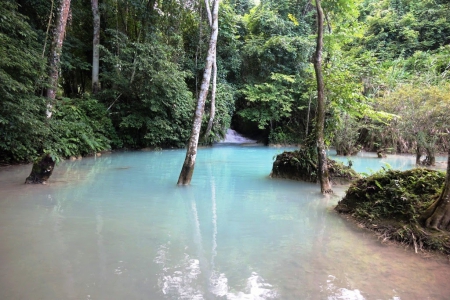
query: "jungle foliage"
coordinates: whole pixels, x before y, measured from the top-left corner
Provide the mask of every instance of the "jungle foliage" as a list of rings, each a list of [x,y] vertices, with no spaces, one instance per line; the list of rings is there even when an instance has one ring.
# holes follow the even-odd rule
[[[9,1],[2,1],[0,5],[0,94],[1,99],[0,106],[0,161],[19,161],[28,159],[33,156],[39,154],[39,146],[35,146],[47,133],[45,126],[45,101],[40,97],[36,96],[35,91],[38,87],[40,81],[44,75],[44,61],[41,57],[37,34],[30,25],[27,18],[18,12],[16,3]]]
[[[92,13],[89,0],[73,1],[61,58],[60,76],[53,119],[47,119],[45,93],[48,58],[58,1],[26,0],[0,0],[0,162],[5,163],[30,161],[44,153],[59,157],[85,155],[111,148],[185,147],[189,134],[195,99],[199,90],[210,28],[208,23],[204,1],[148,0],[105,0],[100,3],[101,27],[100,77],[101,93],[91,95],[92,39]],[[450,5],[449,1],[371,0],[322,0],[325,17],[323,67],[327,112],[325,118],[325,142],[343,155],[349,155],[362,148],[369,150],[390,149],[394,152],[407,152],[423,154],[431,159],[424,163],[433,164],[433,155],[446,149],[445,136],[449,123],[448,115],[444,114],[450,106],[450,60]],[[216,100],[216,115],[210,136],[202,143],[209,144],[221,139],[229,126],[269,142],[303,144],[312,132],[316,107],[316,85],[311,59],[315,48],[316,20],[314,3],[306,0],[260,0],[257,5],[251,0],[226,0],[221,2],[217,51],[218,85]],[[208,99],[202,129],[209,120]]]

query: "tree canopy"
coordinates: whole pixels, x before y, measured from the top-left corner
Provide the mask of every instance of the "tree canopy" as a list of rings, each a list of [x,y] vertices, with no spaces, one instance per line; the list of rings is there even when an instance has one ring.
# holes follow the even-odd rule
[[[195,102],[200,89],[210,30],[205,1],[147,0],[100,1],[99,92],[92,91],[93,30],[94,20],[90,0],[74,1],[71,6],[61,57],[53,119],[47,119],[45,93],[48,88],[48,60],[59,1],[25,0],[0,0],[0,154],[1,163],[30,161],[44,152],[60,157],[83,155],[111,148],[184,147],[188,141]],[[445,144],[450,90],[450,5],[449,1],[369,0],[323,0],[324,22],[323,71],[326,109],[325,120],[325,144],[337,148],[341,154],[350,154],[361,148],[371,150],[388,149],[395,152],[424,154],[429,157],[447,149]],[[209,144],[221,139],[229,126],[269,143],[306,143],[315,126],[314,116],[317,108],[316,84],[312,59],[315,50],[316,24],[315,3],[305,0],[223,0],[220,6],[219,34],[217,44],[217,77],[216,110],[211,132],[203,143]],[[206,129],[210,113],[208,97],[201,128],[203,134]]]

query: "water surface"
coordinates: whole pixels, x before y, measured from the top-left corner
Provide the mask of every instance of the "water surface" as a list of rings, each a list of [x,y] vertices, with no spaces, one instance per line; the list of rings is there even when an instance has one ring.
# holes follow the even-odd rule
[[[177,187],[176,183],[185,155],[185,150],[117,153],[59,164],[47,186],[23,185],[24,180],[30,172],[30,165],[0,168],[0,299],[450,299],[450,266],[447,261],[423,258],[403,249],[383,245],[370,234],[353,226],[334,213],[332,209],[344,192],[343,188],[335,188],[336,197],[321,196],[317,185],[268,178],[273,158],[281,149],[256,146],[224,146],[200,149],[191,187]],[[414,158],[395,156],[380,160],[368,153],[352,158],[354,167],[361,172],[377,171],[386,162],[393,167],[405,169],[413,167]]]

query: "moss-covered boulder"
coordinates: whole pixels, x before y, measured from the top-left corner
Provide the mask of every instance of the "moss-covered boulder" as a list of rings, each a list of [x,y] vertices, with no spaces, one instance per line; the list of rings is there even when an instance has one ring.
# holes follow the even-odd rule
[[[295,151],[286,151],[278,155],[275,160],[272,168],[271,177],[276,178],[282,178],[316,183],[318,182],[317,171],[317,157],[313,154],[315,153],[300,149]],[[344,164],[328,158],[327,162],[329,170],[330,179],[333,184],[347,184],[356,179],[360,178],[360,175],[349,166],[345,166]]]
[[[405,171],[388,170],[379,172],[366,178],[360,179],[352,183],[343,199],[338,204],[335,209],[340,213],[347,214],[367,228],[375,231],[385,239],[391,239],[414,246],[415,250],[424,249],[431,249],[440,251],[444,253],[450,253],[450,237],[448,232],[431,231],[423,227],[423,221],[420,217],[423,213],[439,195],[445,180],[445,173],[438,171],[418,168]]]

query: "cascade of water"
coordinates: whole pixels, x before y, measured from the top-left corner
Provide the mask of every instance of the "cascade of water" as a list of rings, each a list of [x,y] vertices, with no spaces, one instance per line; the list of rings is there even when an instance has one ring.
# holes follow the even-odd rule
[[[236,144],[249,143],[255,143],[258,141],[250,139],[249,139],[243,136],[234,130],[232,129],[228,129],[224,140],[220,141],[220,143],[232,143]]]

